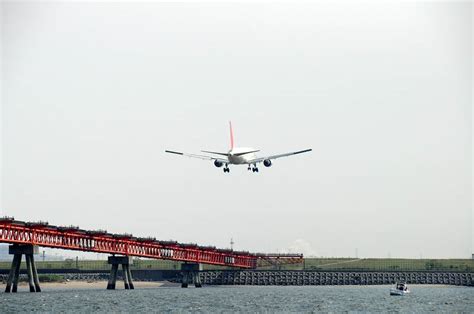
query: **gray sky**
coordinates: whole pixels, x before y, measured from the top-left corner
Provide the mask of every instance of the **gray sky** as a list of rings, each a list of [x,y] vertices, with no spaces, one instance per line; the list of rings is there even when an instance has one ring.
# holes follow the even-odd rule
[[[2,215],[12,215],[21,220],[47,220],[52,224],[77,226],[227,247],[232,236],[238,249],[268,252],[294,250],[317,256],[354,256],[357,247],[359,257],[470,257],[472,250],[472,97],[472,3],[428,3],[340,4],[160,3],[32,3],[2,2],[2,72]],[[228,119],[234,122],[236,145],[260,148],[263,155],[313,147],[312,153],[275,161],[273,167],[249,174],[244,166],[231,168],[230,175],[204,161],[164,154],[166,148],[198,153],[201,149],[228,150]]]

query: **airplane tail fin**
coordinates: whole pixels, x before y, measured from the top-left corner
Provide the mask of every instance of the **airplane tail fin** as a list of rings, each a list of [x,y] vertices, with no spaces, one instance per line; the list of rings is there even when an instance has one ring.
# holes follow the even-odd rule
[[[232,123],[233,122],[229,121],[230,133],[230,149],[232,150],[234,147],[234,141],[233,130]]]

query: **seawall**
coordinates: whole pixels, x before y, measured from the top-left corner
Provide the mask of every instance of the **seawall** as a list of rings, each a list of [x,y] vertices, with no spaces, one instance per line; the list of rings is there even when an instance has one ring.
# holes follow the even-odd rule
[[[280,271],[236,270],[234,271],[204,271],[200,273],[201,279],[203,284],[214,285],[376,285],[393,284],[397,282],[405,282],[409,284],[436,284],[453,285],[474,286],[474,273],[450,272],[343,272],[331,271],[327,272],[315,271]]]
[[[284,270],[208,270],[199,272],[201,283],[208,285],[270,285],[297,286],[306,285],[380,285],[393,284],[397,282],[405,282],[409,284],[430,284],[451,285],[474,286],[474,273],[470,272],[373,272],[352,271],[350,272],[332,271]],[[102,270],[98,271],[79,271],[72,269],[50,269],[48,270],[39,270],[39,274],[56,274],[63,275],[65,279],[78,280],[106,280],[110,274]],[[181,272],[177,270],[132,270],[133,280],[150,281],[166,281],[181,282]],[[0,270],[0,280],[6,280],[7,272]],[[23,277],[27,274],[22,270]],[[117,276],[121,277],[120,270]]]

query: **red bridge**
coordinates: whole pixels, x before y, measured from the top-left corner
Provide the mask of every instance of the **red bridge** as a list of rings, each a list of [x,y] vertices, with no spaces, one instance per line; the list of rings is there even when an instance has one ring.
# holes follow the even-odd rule
[[[255,254],[243,251],[236,251],[225,249],[219,249],[209,246],[199,246],[195,244],[185,244],[172,241],[160,241],[153,238],[137,238],[129,234],[112,234],[102,230],[91,231],[83,230],[73,226],[66,227],[52,226],[45,222],[28,222],[16,221],[11,217],[0,218],[0,242],[21,245],[39,246],[53,248],[110,254],[114,255],[133,256],[196,263],[246,268],[256,268],[258,264],[276,265],[302,262],[303,254]],[[31,259],[30,263],[34,263],[32,253],[24,253],[27,257]]]

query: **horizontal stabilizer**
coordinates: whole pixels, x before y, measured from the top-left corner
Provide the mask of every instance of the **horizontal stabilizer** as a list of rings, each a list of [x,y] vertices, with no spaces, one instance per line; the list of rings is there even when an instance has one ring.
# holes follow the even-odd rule
[[[206,153],[221,155],[224,156],[228,157],[227,156],[230,154],[226,153],[217,152],[207,151],[200,151]]]
[[[261,150],[252,150],[254,151],[250,151],[237,153],[231,154],[234,156],[241,156],[247,154],[258,152]]]

